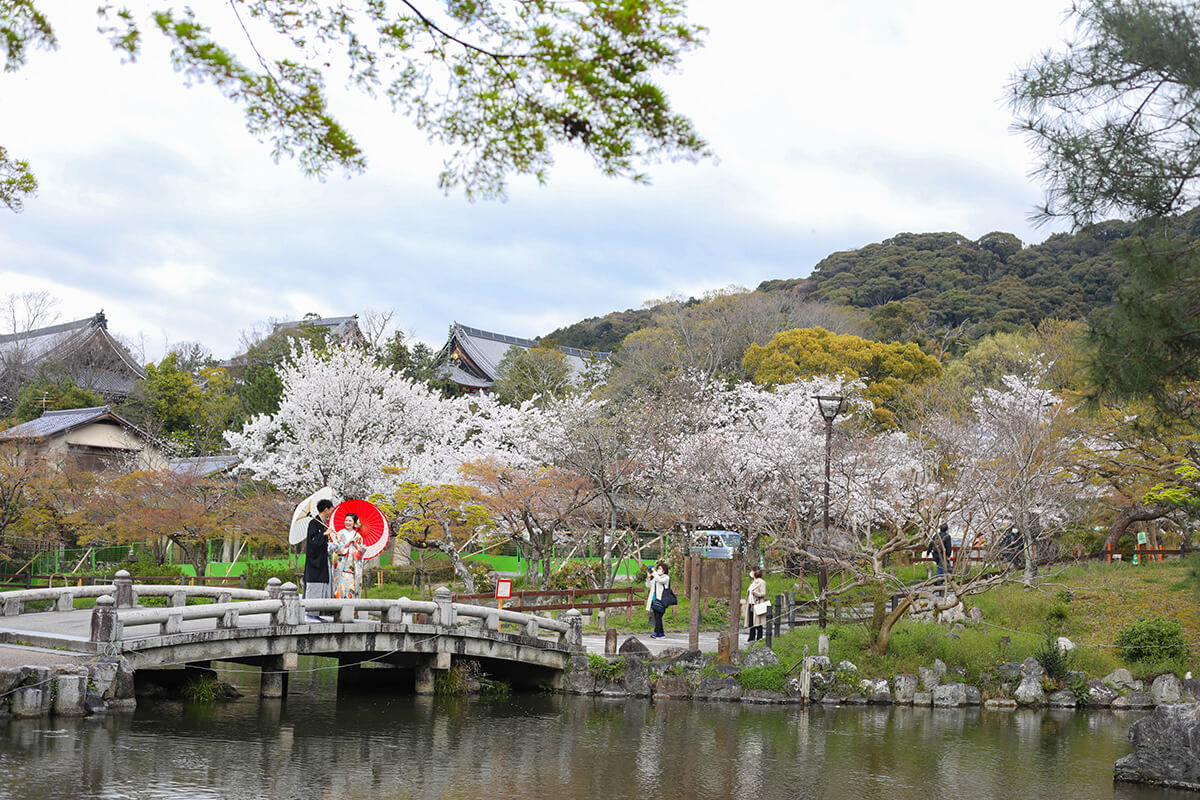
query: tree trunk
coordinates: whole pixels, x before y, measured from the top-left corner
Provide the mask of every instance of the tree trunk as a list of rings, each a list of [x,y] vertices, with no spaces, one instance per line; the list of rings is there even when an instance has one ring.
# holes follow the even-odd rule
[[[896,609],[884,616],[879,629],[876,634],[872,647],[873,652],[882,656],[886,651],[890,633],[895,624],[904,617],[912,603],[911,597],[905,596],[897,603]]]
[[[1166,516],[1174,510],[1174,506],[1164,503],[1127,505],[1112,523],[1104,543],[1103,550],[1109,550],[1115,548],[1117,542],[1133,522],[1156,520]]]

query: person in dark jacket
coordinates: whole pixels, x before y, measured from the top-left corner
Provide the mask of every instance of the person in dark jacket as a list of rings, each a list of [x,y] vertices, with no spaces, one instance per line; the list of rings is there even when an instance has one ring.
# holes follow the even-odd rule
[[[932,539],[926,551],[934,560],[937,565],[936,577],[949,574],[950,558],[953,546],[947,523],[942,523],[937,533]]]
[[[1014,524],[1003,536],[1000,541],[1002,556],[1007,563],[1008,569],[1019,567],[1022,559],[1023,541],[1019,528]]]
[[[329,561],[329,553],[335,548],[327,533],[330,519],[333,512],[333,503],[327,499],[321,499],[317,505],[318,515],[309,522],[306,540],[306,553],[304,577],[304,598],[309,599],[328,599],[332,597]],[[320,619],[310,614],[308,619],[315,621]]]

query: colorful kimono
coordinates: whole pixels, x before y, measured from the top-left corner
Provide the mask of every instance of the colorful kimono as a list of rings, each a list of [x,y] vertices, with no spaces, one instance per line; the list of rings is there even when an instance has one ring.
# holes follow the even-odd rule
[[[361,587],[362,558],[365,548],[361,536],[357,531],[347,530],[334,531],[332,538],[335,548],[331,554],[332,589],[334,599],[354,599],[360,597]]]

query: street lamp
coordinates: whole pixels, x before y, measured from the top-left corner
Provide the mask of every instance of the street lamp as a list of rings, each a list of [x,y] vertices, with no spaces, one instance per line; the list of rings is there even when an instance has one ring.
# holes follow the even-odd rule
[[[828,544],[830,524],[830,477],[832,429],[834,420],[841,411],[845,399],[841,396],[815,396],[820,414],[825,421],[826,434],[823,527],[824,542]],[[825,595],[828,588],[828,570],[823,561],[818,570],[819,608],[818,623],[823,630],[827,624],[827,603]]]

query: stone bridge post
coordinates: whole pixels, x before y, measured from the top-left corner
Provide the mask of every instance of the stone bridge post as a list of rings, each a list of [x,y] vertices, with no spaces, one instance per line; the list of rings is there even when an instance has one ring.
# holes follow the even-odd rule
[[[121,640],[122,625],[116,614],[116,610],[114,606],[114,598],[108,595],[101,595],[96,601],[91,618],[90,641],[95,642],[112,642]]]
[[[564,618],[570,628],[564,636],[565,641],[563,642],[571,651],[581,651],[584,649],[583,642],[583,629],[581,613],[578,609],[571,608],[565,613]]]
[[[272,577],[267,580],[266,589],[268,599],[279,599],[281,591],[281,581],[276,577]]]
[[[115,575],[113,583],[115,587],[115,604],[116,608],[133,608],[136,604],[136,598],[133,589],[133,582],[129,572],[125,570],[119,570]]]
[[[455,613],[452,602],[452,596],[450,590],[445,587],[441,587],[434,592],[434,602],[437,606],[435,624],[441,627],[446,628],[453,627],[457,622]]]
[[[275,625],[292,626],[300,625],[303,621],[304,614],[297,588],[294,583],[286,582],[280,588],[280,597],[282,604],[280,608],[276,613],[273,621]]]

